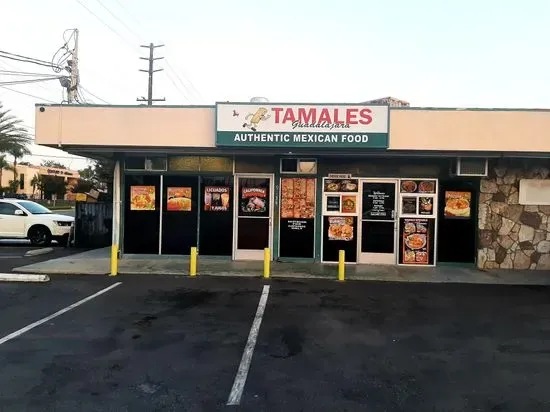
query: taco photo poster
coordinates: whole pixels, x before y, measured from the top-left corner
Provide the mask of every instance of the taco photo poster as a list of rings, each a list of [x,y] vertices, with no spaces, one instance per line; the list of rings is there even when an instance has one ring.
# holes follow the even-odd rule
[[[130,210],[135,211],[155,211],[155,186],[130,186]]]
[[[192,211],[192,187],[167,187],[167,211]]]

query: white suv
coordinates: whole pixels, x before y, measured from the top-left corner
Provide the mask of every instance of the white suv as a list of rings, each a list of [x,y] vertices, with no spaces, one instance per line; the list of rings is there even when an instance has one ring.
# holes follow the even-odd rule
[[[45,246],[50,244],[52,239],[62,242],[67,240],[74,221],[73,217],[53,213],[45,207],[32,201],[15,199],[0,199],[0,238],[26,238],[30,240],[33,245]]]

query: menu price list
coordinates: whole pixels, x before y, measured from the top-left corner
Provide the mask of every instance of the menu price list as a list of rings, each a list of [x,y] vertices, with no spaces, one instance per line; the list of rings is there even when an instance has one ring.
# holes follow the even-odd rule
[[[314,242],[315,228],[314,219],[293,219],[281,219],[279,238],[280,240],[280,249],[279,253],[281,257],[294,258],[314,258]]]
[[[394,183],[363,183],[363,219],[372,220],[389,220],[393,219],[393,215],[395,204],[395,187]]]
[[[399,224],[399,263],[409,265],[434,265],[434,237],[435,219],[419,218],[401,218]]]

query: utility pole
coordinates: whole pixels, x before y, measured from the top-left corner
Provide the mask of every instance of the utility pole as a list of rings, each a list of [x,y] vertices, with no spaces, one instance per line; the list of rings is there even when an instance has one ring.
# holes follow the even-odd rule
[[[148,73],[148,95],[147,100],[145,97],[137,98],[137,101],[142,102],[147,102],[150,107],[154,101],[165,101],[165,98],[161,98],[153,99],[153,73],[161,71],[164,69],[154,69],[154,61],[157,60],[163,59],[163,57],[154,58],[154,49],[158,47],[162,47],[165,45],[154,45],[152,42],[148,45],[142,45],[139,47],[149,48],[149,58],[140,57],[140,59],[149,61],[149,66],[148,70],[139,69],[140,71]]]
[[[78,29],[74,29],[74,39],[75,43],[74,50],[71,52],[72,58],[68,63],[68,65],[70,72],[70,84],[67,90],[67,96],[68,103],[72,103],[78,100],[78,87],[79,81],[78,58],[78,37],[79,33]]]

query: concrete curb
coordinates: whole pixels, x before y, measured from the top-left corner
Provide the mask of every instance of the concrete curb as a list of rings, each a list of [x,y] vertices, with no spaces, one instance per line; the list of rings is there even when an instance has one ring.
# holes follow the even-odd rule
[[[37,249],[27,251],[24,256],[26,257],[33,256],[37,256],[53,252],[53,248],[49,247],[45,248]]]
[[[8,273],[0,273],[0,281],[9,282],[49,282],[51,278],[47,275],[28,274]]]

